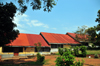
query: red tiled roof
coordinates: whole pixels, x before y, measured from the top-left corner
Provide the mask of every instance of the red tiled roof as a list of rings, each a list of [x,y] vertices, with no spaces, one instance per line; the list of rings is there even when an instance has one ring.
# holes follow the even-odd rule
[[[51,33],[41,32],[40,34],[42,35],[49,44],[57,43],[64,44],[62,43],[67,44],[69,43],[70,44],[79,44],[79,42],[78,42],[69,36],[64,34],[59,34]]]
[[[16,39],[12,42],[9,44],[6,45],[9,46],[7,45],[13,46],[30,46],[30,45],[27,38],[26,34],[20,33]]]
[[[76,38],[76,34],[80,39],[80,41],[85,38],[85,39],[89,39],[86,37],[89,35],[85,35],[83,38],[80,34],[73,33],[69,33],[69,32],[65,35],[68,35],[75,39]]]
[[[75,38],[77,34],[75,33],[70,33],[68,31],[66,35],[69,35],[73,38]]]
[[[41,35],[31,34],[27,34],[27,36],[30,46],[36,46],[33,44],[40,42],[42,47],[45,46],[49,46],[46,42],[42,37]]]
[[[31,34],[26,34],[20,33],[16,39],[16,41],[15,39],[12,43],[5,45],[7,46],[11,45],[9,46],[36,46],[33,44],[40,42],[41,44],[41,46],[48,46],[49,48],[49,46],[42,37],[41,35]]]

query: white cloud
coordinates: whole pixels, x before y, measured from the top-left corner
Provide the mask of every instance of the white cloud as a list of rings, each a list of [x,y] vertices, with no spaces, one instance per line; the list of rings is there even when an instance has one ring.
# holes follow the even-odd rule
[[[42,23],[37,20],[31,20],[31,22],[30,23],[26,23],[31,27],[32,27],[32,25],[36,27],[40,27],[38,26],[48,28],[50,27],[46,24]]]
[[[43,26],[44,24],[39,22],[38,20],[32,20],[31,22],[33,26]]]
[[[25,14],[24,14],[20,16],[27,17],[29,16]]]
[[[42,27],[49,28],[49,26],[47,25],[45,25]]]
[[[28,22],[27,25],[30,25],[28,26],[32,27],[32,24]]]
[[[16,18],[15,16],[13,21],[16,25],[17,24],[16,30],[17,29],[21,32],[26,32],[26,29],[34,26],[35,27],[43,27],[47,29],[48,28],[50,27],[48,25],[41,22],[37,20],[31,20],[28,18],[29,16],[25,14],[21,15],[17,15],[18,13],[16,14]]]
[[[24,21],[29,22],[29,19],[26,19],[25,17]]]
[[[18,31],[22,33],[23,32],[27,32],[27,31],[22,29],[14,28],[16,30],[20,30]]]
[[[29,22],[28,15],[24,14],[22,15],[18,15],[18,12],[17,12],[15,17],[14,18],[13,22],[18,26],[14,28],[17,29],[21,32],[25,32],[25,30],[21,28],[25,28],[25,23]]]
[[[58,28],[51,28],[55,30]]]
[[[17,15],[19,13],[16,13],[16,16],[15,16],[13,21],[16,25],[17,23],[17,27],[24,27],[24,23],[23,25],[22,22],[29,22],[29,19],[27,17],[29,16],[25,14],[21,15]]]
[[[27,31],[21,29],[18,31],[22,32],[26,32]]]

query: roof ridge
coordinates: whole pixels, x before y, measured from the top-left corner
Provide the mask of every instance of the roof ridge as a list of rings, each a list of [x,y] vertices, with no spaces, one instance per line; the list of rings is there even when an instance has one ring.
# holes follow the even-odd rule
[[[59,34],[61,33],[49,33],[51,34]],[[42,33],[48,33],[50,32],[39,32]],[[63,34],[61,35],[65,35],[67,34]]]

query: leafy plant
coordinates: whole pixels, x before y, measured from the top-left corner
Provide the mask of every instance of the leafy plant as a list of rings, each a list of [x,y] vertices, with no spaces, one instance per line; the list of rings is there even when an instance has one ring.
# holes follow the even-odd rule
[[[75,47],[74,48],[74,52],[75,56],[78,56],[79,54],[79,47],[77,46]]]
[[[57,57],[56,61],[54,62],[56,62],[56,66],[64,66],[65,64],[62,58],[63,57]]]
[[[37,61],[42,62],[44,61],[45,57],[40,55],[40,53],[37,53]]]
[[[58,51],[61,56],[63,55],[63,49],[62,48],[58,48]]]
[[[95,53],[94,58],[99,58],[99,56],[100,55],[96,54]]]
[[[71,64],[72,66],[75,59],[74,57],[69,50],[66,52],[64,52],[63,57],[63,58],[65,65],[70,66]]]
[[[39,42],[34,44],[36,47],[38,53],[41,48],[41,43]]]
[[[80,61],[76,62],[78,61],[74,62],[75,60],[74,55],[72,55],[70,50],[66,50],[66,52],[64,51],[63,52],[62,56],[61,54],[59,58],[58,56],[56,60],[55,63],[56,61],[56,66],[83,66],[83,62],[84,64],[83,60],[81,63]],[[66,49],[61,49],[64,50],[65,50]]]
[[[77,60],[74,64],[74,66],[83,66],[84,62],[84,61],[83,59],[81,63],[80,59],[77,63]]]
[[[80,46],[80,49],[82,53],[83,58],[84,56],[85,58],[87,53],[86,50],[87,49],[86,46]]]

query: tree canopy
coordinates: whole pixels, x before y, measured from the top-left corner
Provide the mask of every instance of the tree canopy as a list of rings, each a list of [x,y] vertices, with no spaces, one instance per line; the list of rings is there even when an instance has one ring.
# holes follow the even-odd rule
[[[97,32],[98,32],[96,40],[96,43],[95,44],[100,46],[100,10],[98,10],[98,15],[97,13],[98,19],[97,17],[95,21],[99,23],[96,28]]]
[[[90,27],[87,29],[86,30],[86,26],[82,26],[82,28],[78,27],[78,30],[74,33],[80,34],[83,38],[84,36],[83,41],[87,40],[85,39],[88,38],[88,41],[94,43],[95,45],[99,45],[100,47],[100,10],[98,10],[98,15],[97,13],[98,19],[97,17],[95,21],[99,23],[98,24],[97,26]],[[77,35],[76,35],[76,39],[82,39]],[[86,33],[88,36],[85,38]]]
[[[46,11],[50,12],[54,5],[55,7],[56,3],[55,0],[16,0],[18,3],[20,7],[17,9],[22,13],[23,13],[27,10],[28,6],[25,4],[29,3],[33,10],[40,10],[42,7],[44,11]]]
[[[6,3],[5,5],[2,3],[0,3],[0,46],[4,46],[4,45],[9,43],[14,40],[15,40],[19,33],[19,31],[14,29],[14,27],[17,27],[17,25],[13,23],[13,19],[15,15],[17,7],[16,9],[16,6],[12,3]]]
[[[19,6],[20,7],[17,7],[13,4],[15,3],[10,2],[12,3],[7,3],[4,5],[5,4],[0,2],[0,46],[4,46],[6,44],[11,43],[11,41],[15,40],[19,33],[19,31],[14,29],[14,27],[18,27],[16,26],[18,25],[14,24],[13,20],[16,12],[18,9],[22,14],[25,13],[26,9],[27,11],[28,6],[26,6],[26,2],[28,4],[29,3],[33,10],[40,10],[42,7],[44,11],[46,11],[50,12],[54,5],[56,5],[56,2],[53,0],[14,0],[18,2]]]
[[[93,27],[89,27],[87,30],[87,32],[90,37],[89,36],[90,42],[95,43],[97,35],[97,29],[96,28],[98,27],[95,26]]]
[[[87,26],[84,25],[80,27],[79,26],[76,32],[73,33],[76,33],[76,38],[75,36],[76,40],[80,41],[85,42],[87,41],[89,36],[87,36]]]
[[[97,20],[94,20],[100,24],[100,10],[98,10],[98,15],[97,13],[98,18],[95,19]]]

